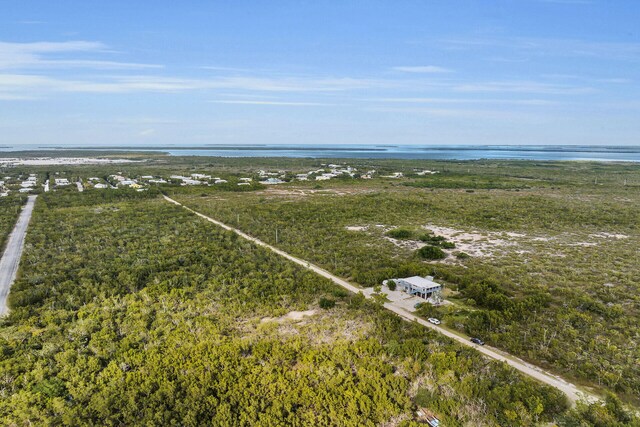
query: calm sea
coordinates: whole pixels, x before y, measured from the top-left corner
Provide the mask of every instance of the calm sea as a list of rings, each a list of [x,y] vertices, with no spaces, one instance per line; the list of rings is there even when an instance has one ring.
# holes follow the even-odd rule
[[[219,145],[182,147],[176,146],[125,146],[99,147],[63,147],[29,146],[24,145],[11,147],[1,147],[0,151],[60,149],[88,149],[97,151],[110,150],[143,151],[161,151],[178,156],[262,157],[325,158],[374,158],[460,160],[491,159],[556,160],[599,161],[623,161],[640,162],[640,147],[588,146],[415,146],[394,145],[376,146],[333,146],[329,145],[312,147],[280,145],[227,146]]]

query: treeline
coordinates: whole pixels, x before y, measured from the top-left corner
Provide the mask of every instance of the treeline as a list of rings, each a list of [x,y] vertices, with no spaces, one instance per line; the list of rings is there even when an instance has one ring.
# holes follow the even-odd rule
[[[435,333],[406,322],[365,300],[362,295],[351,295],[322,278],[218,228],[167,202],[118,192],[120,200],[101,201],[86,193],[70,195],[64,207],[55,194],[44,194],[38,202],[27,239],[20,275],[10,294],[11,311],[0,327],[0,417],[5,425],[333,425],[348,426],[377,425],[394,419],[403,426],[416,425],[412,420],[416,406],[428,406],[447,425],[529,425],[560,418],[568,406],[562,393],[525,378],[506,365],[487,361],[472,349],[460,347]],[[299,322],[280,317],[291,311],[314,309],[316,314]],[[321,309],[321,300],[335,302]]]

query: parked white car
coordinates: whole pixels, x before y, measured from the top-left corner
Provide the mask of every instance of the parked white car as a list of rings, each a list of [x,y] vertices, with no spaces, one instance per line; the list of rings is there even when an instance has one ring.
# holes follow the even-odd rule
[[[428,318],[428,321],[433,324],[437,325],[441,324],[441,321],[435,318]]]

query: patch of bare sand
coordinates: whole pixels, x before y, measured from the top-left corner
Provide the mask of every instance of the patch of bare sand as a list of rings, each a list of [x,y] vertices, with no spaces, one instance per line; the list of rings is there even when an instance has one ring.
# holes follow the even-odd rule
[[[316,310],[308,310],[306,311],[292,311],[283,316],[276,318],[266,317],[261,319],[262,323],[271,321],[280,322],[284,322],[288,320],[299,321],[303,319],[308,316],[312,316],[316,314]]]
[[[510,238],[524,238],[524,234],[508,232],[502,233],[493,232],[467,231],[446,227],[427,224],[424,228],[430,231],[434,234],[443,237],[456,245],[455,251],[460,251],[472,256],[481,257],[492,256],[494,252],[505,247],[518,245],[514,241],[503,238],[505,234]]]
[[[591,234],[588,236],[593,238],[612,239],[616,239],[616,240],[629,238],[629,236],[624,234],[618,234],[605,232],[601,232],[599,233]]]

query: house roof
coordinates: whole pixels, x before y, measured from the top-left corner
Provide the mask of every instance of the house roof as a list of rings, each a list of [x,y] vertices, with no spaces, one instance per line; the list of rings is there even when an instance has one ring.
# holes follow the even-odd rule
[[[437,287],[441,287],[442,285],[433,281],[433,280],[419,276],[413,276],[411,277],[398,279],[415,287],[419,288],[423,288],[427,289]]]

